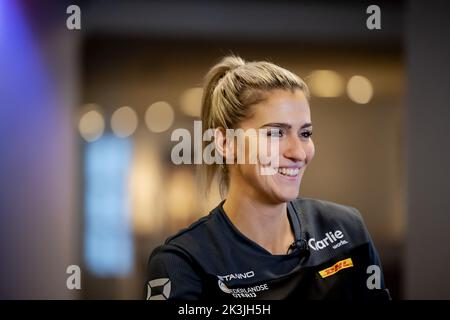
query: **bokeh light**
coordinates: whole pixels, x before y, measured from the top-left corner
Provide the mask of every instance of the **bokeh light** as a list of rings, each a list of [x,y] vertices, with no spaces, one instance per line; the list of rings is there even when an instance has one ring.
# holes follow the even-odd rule
[[[363,76],[355,75],[348,81],[347,88],[347,93],[350,99],[356,103],[361,104],[367,104],[371,99],[373,95],[373,87],[369,79]]]
[[[312,72],[310,76],[307,80],[312,94],[318,97],[331,98],[340,96],[343,92],[344,86],[344,82],[341,76],[337,72],[330,70],[317,70]]]
[[[168,103],[164,101],[160,101],[150,105],[145,114],[145,121],[147,126],[150,131],[157,133],[163,132],[167,130],[172,126],[174,119],[174,112],[172,106]]]
[[[118,109],[114,112],[111,118],[111,128],[115,135],[119,137],[126,137],[132,135],[135,131],[137,127],[138,123],[138,118],[136,112],[131,108],[127,106]]]
[[[100,112],[96,110],[91,110],[85,113],[84,113],[79,122],[79,126],[78,126],[80,134],[85,141],[92,142],[100,138],[104,132],[105,126],[104,118]]]

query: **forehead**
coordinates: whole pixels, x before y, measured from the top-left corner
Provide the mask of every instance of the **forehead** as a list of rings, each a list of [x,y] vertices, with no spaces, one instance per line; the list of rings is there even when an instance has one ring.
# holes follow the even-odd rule
[[[298,89],[294,91],[277,89],[266,92],[264,100],[251,106],[251,117],[246,121],[256,124],[262,122],[267,123],[272,122],[297,123],[310,122],[310,110],[308,101],[303,91]]]

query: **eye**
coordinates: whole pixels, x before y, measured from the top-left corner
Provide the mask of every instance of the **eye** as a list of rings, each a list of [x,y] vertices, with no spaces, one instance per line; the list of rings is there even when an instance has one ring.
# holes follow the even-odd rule
[[[281,137],[285,135],[285,133],[283,129],[279,128],[275,128],[271,129],[268,129],[267,134],[267,136],[272,137]]]
[[[312,136],[312,131],[310,130],[306,130],[308,131],[304,131],[300,133],[301,137],[308,139],[309,138]]]

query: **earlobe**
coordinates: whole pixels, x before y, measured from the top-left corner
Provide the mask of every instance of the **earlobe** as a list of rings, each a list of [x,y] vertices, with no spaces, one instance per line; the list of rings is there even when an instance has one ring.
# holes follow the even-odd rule
[[[234,146],[233,142],[228,140],[226,136],[226,131],[224,128],[220,127],[221,128],[216,128],[214,132],[214,138],[215,146],[217,149],[218,153],[222,156],[226,163],[234,163],[235,154],[234,150]]]
[[[227,143],[226,139],[225,130],[222,128],[216,128],[214,131],[214,139],[215,147],[218,153],[225,159],[226,157],[227,152],[226,147],[227,147],[226,143]]]

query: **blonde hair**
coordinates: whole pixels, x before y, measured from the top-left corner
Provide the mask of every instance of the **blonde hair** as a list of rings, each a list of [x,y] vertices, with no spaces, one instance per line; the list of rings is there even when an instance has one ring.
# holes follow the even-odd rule
[[[274,89],[294,90],[301,89],[308,99],[309,91],[307,86],[302,79],[293,73],[281,67],[266,61],[247,62],[240,57],[232,55],[225,57],[210,69],[206,75],[203,93],[201,118],[204,132],[209,129],[221,128],[226,129],[233,129],[249,115],[249,106],[263,101],[267,92]],[[213,181],[217,176],[219,181],[220,193],[223,198],[229,183],[228,169],[226,165],[212,164],[203,166],[202,170],[203,184],[207,193]],[[207,143],[205,141],[202,148],[205,148]]]

